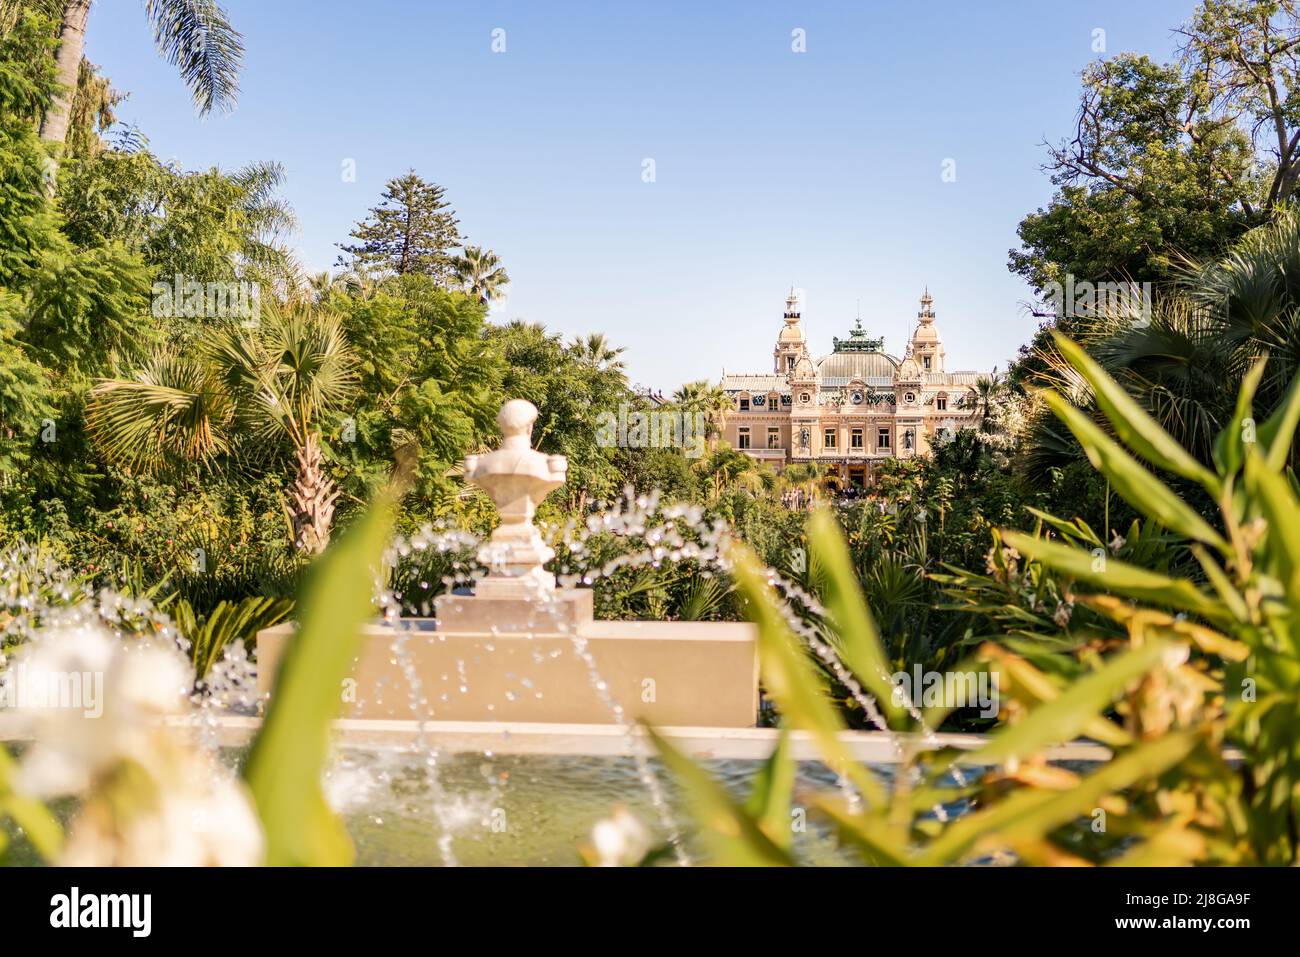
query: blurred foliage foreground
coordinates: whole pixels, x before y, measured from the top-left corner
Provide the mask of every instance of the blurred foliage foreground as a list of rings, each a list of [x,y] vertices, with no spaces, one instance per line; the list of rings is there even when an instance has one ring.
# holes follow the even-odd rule
[[[793,756],[785,733],[743,804],[653,729],[645,730],[676,779],[715,865],[793,865],[792,823],[805,806],[835,822],[842,840],[869,863],[934,865],[1007,858],[1030,864],[1295,864],[1298,846],[1300,647],[1300,490],[1285,465],[1300,414],[1300,387],[1262,424],[1252,418],[1252,399],[1263,363],[1242,384],[1233,421],[1217,439],[1212,472],[1181,447],[1076,345],[1061,339],[1060,348],[1091,387],[1108,429],[1054,394],[1044,396],[1118,494],[1151,521],[1188,540],[1201,574],[1183,578],[1119,560],[1055,531],[1071,527],[1048,515],[1038,535],[1003,532],[1000,563],[1025,559],[1058,575],[1066,598],[1115,624],[1124,640],[1075,649],[1076,669],[1048,671],[999,643],[979,644],[968,665],[995,674],[1001,696],[998,728],[972,752],[924,746],[945,714],[901,701],[840,527],[828,511],[813,513],[807,535],[823,577],[821,623],[849,678],[873,698],[899,736],[900,765],[890,784],[850,757],[841,716],[767,569],[743,543],[731,545],[732,574],[758,631],[762,682],[788,728],[805,732],[842,782],[836,792],[795,795]],[[372,614],[373,574],[391,531],[391,503],[380,501],[314,564],[297,605],[300,633],[285,659],[266,718],[241,777],[197,789],[183,743],[155,738],[147,721],[173,713],[162,691],[106,728],[122,728],[131,745],[102,747],[82,782],[82,809],[66,836],[41,799],[19,786],[27,764],[58,743],[38,738],[19,763],[0,750],[0,816],[11,818],[47,860],[84,862],[346,864],[353,858],[349,838],[320,791],[329,731],[364,619]],[[1082,737],[1099,742],[1113,755],[1085,773],[1048,762],[1049,748]],[[227,832],[196,846],[191,833],[193,807],[216,808],[229,831],[244,836],[233,859]],[[1211,522],[1147,468],[1148,464],[1202,488],[1220,511]],[[642,862],[663,860],[665,849],[656,847]]]
[[[906,747],[891,789],[852,759],[839,738],[843,727],[761,566],[744,546],[736,546],[735,575],[759,629],[762,680],[789,727],[809,733],[825,763],[843,776],[839,792],[799,797],[836,823],[842,840],[871,864],[941,865],[1007,854],[1029,864],[1177,865],[1182,864],[1295,865],[1300,807],[1300,568],[1300,494],[1286,463],[1300,411],[1300,389],[1293,385],[1280,409],[1263,424],[1252,419],[1252,397],[1265,364],[1258,363],[1239,393],[1234,419],[1217,439],[1213,473],[1182,448],[1076,345],[1062,338],[1058,346],[1093,390],[1110,432],[1050,392],[1044,396],[1118,494],[1146,517],[1189,540],[1204,576],[1174,578],[1045,536],[1004,532],[1006,547],[1071,581],[1071,598],[1119,625],[1128,637],[1106,654],[1083,648],[1078,676],[1062,680],[992,642],[979,647],[972,665],[995,672],[1002,697],[1001,726],[973,753]],[[682,783],[717,864],[790,865],[794,771],[788,745],[779,745],[743,806],[662,737],[654,736],[660,754]],[[884,708],[895,703],[886,657],[836,522],[823,512],[809,522],[809,538],[826,574],[824,601],[829,628],[845,666]],[[1085,774],[1047,763],[1046,749],[1082,736],[1106,745],[1113,757]],[[1208,522],[1140,461],[1197,484],[1219,505],[1218,521]],[[920,736],[942,716],[910,709],[900,717]]]

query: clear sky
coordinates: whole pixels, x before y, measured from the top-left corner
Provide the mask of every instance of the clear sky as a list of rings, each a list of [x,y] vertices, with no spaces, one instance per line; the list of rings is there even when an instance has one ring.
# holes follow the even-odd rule
[[[898,353],[928,283],[952,369],[1002,367],[1035,326],[1022,307],[1030,292],[1005,266],[1019,220],[1051,197],[1041,142],[1066,136],[1077,104],[1079,71],[1093,58],[1094,30],[1105,30],[1106,52],[1139,51],[1167,60],[1176,46],[1172,30],[1190,15],[1194,0],[1021,0],[860,0],[856,2],[448,2],[433,0],[222,0],[248,46],[239,105],[232,114],[199,120],[179,77],[154,51],[141,0],[97,0],[88,30],[87,53],[130,97],[119,116],[142,129],[159,155],[193,168],[278,159],[288,172],[285,193],[302,222],[294,242],[309,268],[329,268],[353,223],[377,202],[385,180],[410,168],[445,187],[469,240],[497,251],[514,281],[508,303],[494,318],[524,318],[572,336],[598,330],[622,347],[633,381],[669,391],[685,380],[768,369],[785,296],[792,284],[805,291],[804,322],[816,355],[852,325],[859,299],[864,326]],[[795,29],[804,31],[807,52],[793,52]],[[493,30],[504,30],[505,51],[493,52]],[[341,175],[348,159],[356,162],[355,183]],[[654,182],[644,182],[645,159],[654,160]]]

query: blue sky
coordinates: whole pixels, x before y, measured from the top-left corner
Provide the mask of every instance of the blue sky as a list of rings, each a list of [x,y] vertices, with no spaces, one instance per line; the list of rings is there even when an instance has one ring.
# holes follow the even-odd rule
[[[437,0],[223,0],[248,47],[239,104],[231,115],[197,119],[183,83],[154,52],[141,0],[98,0],[91,15],[87,53],[130,98],[118,113],[142,129],[159,155],[193,168],[276,159],[287,169],[286,195],[302,222],[294,242],[308,267],[329,268],[353,223],[377,202],[385,180],[410,168],[445,187],[468,238],[499,253],[514,280],[508,304],[493,318],[524,318],[572,336],[598,330],[623,347],[633,381],[670,391],[684,380],[768,369],[786,292],[792,283],[805,291],[805,327],[817,355],[852,325],[859,299],[864,325],[898,353],[928,283],[952,368],[1002,367],[1035,326],[1022,307],[1030,292],[1005,266],[1019,220],[1051,197],[1041,142],[1063,138],[1074,116],[1080,71],[1093,57],[1094,30],[1103,29],[1107,54],[1136,50],[1167,60],[1176,46],[1172,30],[1192,12],[1193,0],[921,2],[441,2]],[[806,31],[806,53],[792,52],[794,29]],[[505,30],[505,53],[491,50],[495,29]],[[944,160],[955,160],[956,181],[943,181]],[[645,159],[654,160],[655,182],[642,181]],[[343,181],[346,160],[356,162],[356,182]]]

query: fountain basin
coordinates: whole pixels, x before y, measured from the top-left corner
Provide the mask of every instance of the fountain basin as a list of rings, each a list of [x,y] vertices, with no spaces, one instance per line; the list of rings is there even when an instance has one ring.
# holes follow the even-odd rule
[[[518,602],[513,611],[502,602],[464,597],[456,600],[461,611],[440,618],[367,625],[350,684],[342,689],[342,717],[362,719],[616,724],[642,719],[655,725],[742,728],[755,726],[759,706],[757,636],[752,623],[728,622],[593,621],[579,611],[569,618],[541,613],[535,603]],[[277,666],[296,628],[291,622],[260,631],[257,638],[259,692],[271,695]],[[476,601],[492,601],[491,607],[475,608]]]

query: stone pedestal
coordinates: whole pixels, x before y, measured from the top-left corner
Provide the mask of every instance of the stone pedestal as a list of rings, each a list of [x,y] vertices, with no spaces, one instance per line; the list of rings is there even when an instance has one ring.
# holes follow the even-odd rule
[[[481,585],[473,596],[446,595],[435,599],[438,631],[445,634],[489,634],[496,630],[503,633],[515,632],[572,635],[576,629],[593,621],[593,592],[589,589],[563,589],[539,598],[495,597],[490,591],[485,595]]]

